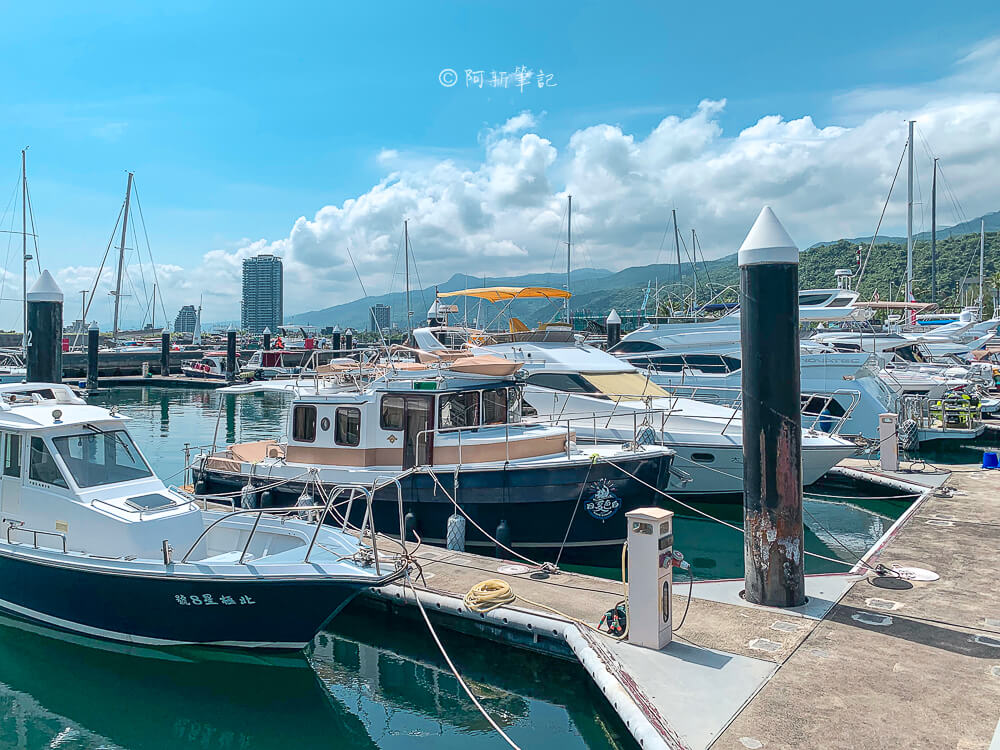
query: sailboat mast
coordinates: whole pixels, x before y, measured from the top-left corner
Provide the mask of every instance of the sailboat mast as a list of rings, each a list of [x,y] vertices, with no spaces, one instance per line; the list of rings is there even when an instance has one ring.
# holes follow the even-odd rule
[[[910,119],[909,124],[907,145],[908,165],[907,198],[907,246],[906,269],[906,303],[911,300],[913,292],[913,238],[912,234],[913,212],[913,147],[914,121]]]
[[[28,264],[27,243],[27,194],[26,171],[26,147],[22,152],[22,291],[23,325],[22,345],[26,357],[28,344],[27,331],[27,303],[26,299],[27,287],[27,268]]]
[[[409,265],[408,220],[404,220],[404,247],[405,269],[406,314],[407,316],[408,343],[412,336],[412,314],[410,296]]]
[[[677,222],[676,209],[672,209],[672,218],[674,229],[677,270],[678,282],[680,284],[682,280],[682,275],[681,258],[679,248],[679,232]]]
[[[979,296],[978,303],[980,316],[982,317],[984,309],[983,307],[984,297],[984,258],[985,236],[985,222],[984,218],[981,222],[980,245],[979,274]]]
[[[697,273],[696,233],[693,226],[691,231],[692,239],[692,246],[691,250],[692,268],[694,283],[694,304],[695,312],[697,309],[698,290]]]
[[[126,244],[126,236],[130,202],[130,196],[133,177],[133,173],[129,171],[127,179],[127,188],[123,213],[122,218],[122,227],[116,287],[114,295],[115,297],[113,327],[113,336],[112,341],[116,343],[119,329],[119,317],[121,290]]]
[[[933,165],[932,190],[932,198],[931,205],[932,211],[931,220],[932,224],[931,235],[931,265],[932,287],[932,301],[937,303],[936,272],[936,189],[937,167],[938,158],[933,158]]]
[[[155,315],[156,295],[157,287],[155,282],[153,287],[152,308],[152,315],[151,326],[155,331]]]
[[[572,236],[571,232],[572,216],[572,196],[568,195],[567,232],[567,260],[566,283],[566,288],[567,292],[571,292],[570,274],[571,266],[571,256]],[[565,301],[567,322],[571,324],[570,309],[570,299],[568,296]]]

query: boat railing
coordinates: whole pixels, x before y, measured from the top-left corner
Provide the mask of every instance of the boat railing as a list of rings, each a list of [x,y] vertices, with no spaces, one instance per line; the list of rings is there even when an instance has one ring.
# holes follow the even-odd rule
[[[839,434],[861,401],[861,392],[851,389],[838,389],[833,391],[812,391],[802,394],[801,412],[803,429],[820,431],[833,435]],[[673,396],[679,396],[738,410],[742,409],[742,388],[727,386],[703,385],[673,385],[668,387]],[[835,402],[844,413],[838,415],[830,413],[830,409]],[[735,418],[734,414],[725,418],[724,432]],[[850,401],[846,408],[840,400],[846,396]],[[709,415],[700,418],[713,419]]]
[[[982,426],[981,407],[978,399],[959,393],[945,396],[941,398],[932,398],[922,394],[909,394],[902,397],[901,417],[905,420],[913,420],[919,428],[949,430],[947,429],[975,430]]]
[[[505,461],[510,463],[511,428],[516,428],[522,435],[525,428],[538,427],[554,427],[565,428],[566,433],[565,446],[565,453],[568,459],[572,455],[573,445],[580,443],[578,430],[581,425],[592,424],[593,428],[589,442],[596,445],[602,442],[598,437],[598,423],[613,416],[622,417],[627,416],[625,412],[612,415],[593,412],[572,416],[544,417],[531,418],[532,421],[511,422],[462,426],[442,428],[429,428],[418,432],[415,441],[418,468],[426,465],[430,462],[419,460],[421,444],[425,449],[430,437],[436,435],[455,434],[457,438],[457,467],[463,466],[463,434],[503,428],[504,432]],[[644,430],[651,429],[651,419],[661,412],[670,412],[670,409],[632,410],[633,432],[631,444],[637,446],[652,442],[644,437]]]
[[[12,519],[2,518],[3,522],[8,524],[6,535],[7,543],[10,544],[14,543],[11,538],[11,532],[14,531],[25,533],[29,533],[33,535],[33,548],[38,549],[38,535],[57,537],[61,541],[62,551],[65,555],[67,551],[67,542],[65,533],[31,528],[24,526],[24,522]]]
[[[254,515],[253,524],[241,551],[238,564],[245,565],[248,552],[261,520],[265,514],[278,518],[296,515],[318,513],[315,517],[316,528],[311,537],[303,559],[307,565],[326,519],[331,512],[337,500],[346,492],[352,493],[348,502],[353,502],[355,493],[361,493],[366,499],[365,517],[359,530],[362,538],[369,526],[372,539],[372,550],[377,575],[381,575],[372,507],[373,493],[368,486],[360,484],[335,485],[324,503],[305,506],[294,506],[287,508],[278,508],[240,509],[225,513],[207,526],[187,550],[181,559],[181,564],[186,564],[190,556],[210,531],[220,524],[241,515]]]

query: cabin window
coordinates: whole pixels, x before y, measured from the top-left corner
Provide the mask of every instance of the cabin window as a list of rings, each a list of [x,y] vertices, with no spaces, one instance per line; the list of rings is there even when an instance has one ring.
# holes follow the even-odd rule
[[[508,388],[496,390],[488,390],[483,392],[483,423],[487,425],[505,424],[508,420]]]
[[[29,478],[30,480],[68,489],[68,485],[63,477],[48,448],[42,439],[38,437],[32,437],[30,443]]]
[[[608,351],[615,354],[624,354],[654,351],[661,351],[662,347],[652,342],[639,340],[622,340]]]
[[[295,406],[293,412],[293,426],[292,437],[295,442],[314,442],[316,437],[317,410],[315,406],[306,405],[304,406]]]
[[[442,395],[439,404],[439,428],[449,428],[478,426],[480,413],[479,400],[479,391],[468,391],[457,393]]]
[[[109,430],[53,438],[52,442],[77,485],[84,488],[148,478],[152,476],[152,472],[127,432],[123,430]]]
[[[710,463],[714,462],[715,458],[713,454],[709,453],[704,453],[696,452],[691,455],[692,460],[696,462],[703,463]]]
[[[522,410],[523,404],[522,395],[522,389],[518,388],[510,388],[508,391],[508,405],[507,422],[513,424],[521,423],[522,418]]]
[[[4,445],[3,468],[3,475],[13,477],[21,477],[21,436],[16,434],[8,434]]]
[[[358,408],[341,407],[336,410],[335,442],[337,445],[352,446],[358,446],[360,443],[361,421],[361,414]]]
[[[569,373],[544,372],[532,374],[528,378],[528,384],[560,391],[579,393],[594,393],[598,390],[580,375]]]
[[[399,396],[391,396],[387,395],[382,397],[380,408],[380,425],[381,429],[389,431],[398,431],[403,429],[404,423],[404,399]]]

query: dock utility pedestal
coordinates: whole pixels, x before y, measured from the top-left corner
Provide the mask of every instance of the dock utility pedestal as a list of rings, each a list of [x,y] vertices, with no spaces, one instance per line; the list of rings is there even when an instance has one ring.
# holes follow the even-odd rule
[[[671,594],[673,558],[672,512],[658,508],[640,508],[627,513],[628,615],[628,643],[659,650],[671,642],[672,632]]]
[[[899,471],[898,449],[899,445],[898,430],[898,415],[894,413],[881,413],[879,417],[879,438],[880,468],[884,471]]]

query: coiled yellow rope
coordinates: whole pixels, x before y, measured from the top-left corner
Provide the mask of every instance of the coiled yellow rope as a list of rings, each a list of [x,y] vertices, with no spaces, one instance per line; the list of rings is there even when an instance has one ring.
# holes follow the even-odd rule
[[[465,603],[472,611],[484,613],[505,605],[513,603],[517,598],[509,584],[505,581],[497,579],[489,579],[475,584],[467,593],[464,598]]]

